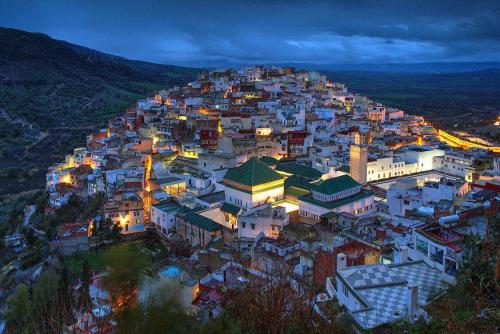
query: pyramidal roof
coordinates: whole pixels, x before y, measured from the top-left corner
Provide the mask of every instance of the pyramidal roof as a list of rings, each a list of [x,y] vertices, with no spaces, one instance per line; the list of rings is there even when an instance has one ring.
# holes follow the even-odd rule
[[[226,174],[224,178],[225,179],[245,185],[250,186],[254,186],[266,183],[284,179],[280,174],[276,172],[265,163],[261,161],[254,157],[253,157],[238,167],[230,169]]]

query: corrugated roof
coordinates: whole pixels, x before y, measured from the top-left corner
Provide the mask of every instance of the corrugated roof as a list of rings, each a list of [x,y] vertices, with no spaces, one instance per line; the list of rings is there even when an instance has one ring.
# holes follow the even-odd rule
[[[260,161],[257,158],[253,157],[247,161],[240,166],[229,170],[223,178],[229,180],[245,185],[250,186],[254,186],[266,183],[283,179],[283,178],[280,174],[276,172],[266,164]]]

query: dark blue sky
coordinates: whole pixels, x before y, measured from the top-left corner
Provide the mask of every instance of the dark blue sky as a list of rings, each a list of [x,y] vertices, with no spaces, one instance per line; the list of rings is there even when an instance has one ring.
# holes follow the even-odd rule
[[[262,63],[304,62],[311,63],[370,63],[460,61],[500,61],[500,0],[484,1],[479,0],[459,1],[440,0],[324,1],[265,0],[249,1],[196,1],[184,0],[180,1],[72,0],[42,0],[38,1],[0,0],[0,26],[45,33],[53,37],[109,53],[136,59],[165,63],[197,65],[213,62]]]

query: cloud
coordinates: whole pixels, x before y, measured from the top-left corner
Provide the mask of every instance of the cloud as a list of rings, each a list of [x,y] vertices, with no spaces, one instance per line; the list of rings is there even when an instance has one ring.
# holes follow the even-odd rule
[[[344,1],[259,0],[255,1],[198,1],[194,0],[174,1],[147,0],[137,1],[114,0],[104,1],[92,0],[70,1],[58,0],[32,1],[2,0],[0,4],[0,22],[10,27],[46,33],[54,37],[110,53],[138,59],[167,63],[195,64],[211,61],[229,61],[237,63],[306,62],[326,63],[333,62],[365,63],[386,62],[471,61],[500,60],[500,1],[405,0],[387,0],[383,2],[354,0]]]

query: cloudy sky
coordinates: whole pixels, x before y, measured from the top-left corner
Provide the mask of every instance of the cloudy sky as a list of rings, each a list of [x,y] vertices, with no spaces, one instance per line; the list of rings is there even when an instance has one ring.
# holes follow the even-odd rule
[[[222,1],[112,0],[42,0],[38,1],[0,0],[0,26],[45,33],[53,37],[116,55],[162,63],[197,65],[214,62],[255,63],[286,63],[295,62],[318,63],[366,63],[460,61],[500,61],[500,0],[483,1],[433,0],[334,1],[266,0],[247,1],[231,0]]]

